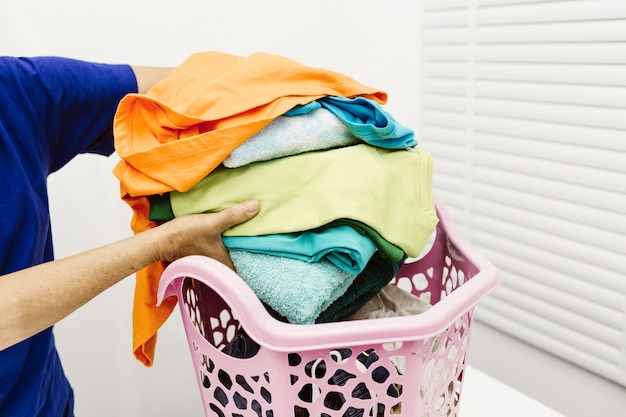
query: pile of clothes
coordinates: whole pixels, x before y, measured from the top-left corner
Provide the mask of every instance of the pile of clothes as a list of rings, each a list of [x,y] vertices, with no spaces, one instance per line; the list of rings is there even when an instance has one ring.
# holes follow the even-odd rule
[[[211,52],[192,55],[167,78],[144,95],[132,94],[125,97],[117,110],[114,127],[117,151],[122,159],[114,171],[121,184],[122,198],[133,208],[132,230],[137,233],[174,218],[195,213],[216,212],[243,200],[258,199],[261,211],[252,219],[225,231],[223,240],[238,272],[276,318],[296,324],[310,324],[348,319],[390,282],[405,258],[418,256],[430,238],[438,222],[432,197],[432,155],[418,147],[412,131],[398,122],[380,106],[388,100],[386,94],[333,71],[305,66],[282,56],[260,53],[245,57]],[[156,308],[156,291],[164,263],[157,263],[137,273],[133,318],[135,356],[148,366],[152,363],[157,330],[170,314],[176,300]]]

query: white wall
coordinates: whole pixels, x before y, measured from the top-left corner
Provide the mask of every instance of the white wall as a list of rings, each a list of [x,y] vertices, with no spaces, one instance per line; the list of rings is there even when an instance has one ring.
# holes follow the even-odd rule
[[[41,1],[31,0],[3,0],[0,4],[0,55],[57,55],[103,62],[175,66],[195,51],[215,50],[242,55],[262,51],[286,55],[305,64],[319,66],[345,73],[364,83],[388,91],[391,100],[386,107],[401,122],[415,128],[417,115],[417,93],[416,2],[407,0],[384,2],[373,0],[331,0],[303,2],[289,0],[237,1],[183,0],[113,0],[97,2],[74,0]],[[193,416],[203,415],[182,328],[175,314],[160,332],[154,367],[146,368],[134,359],[131,352],[131,317],[133,278],[128,278],[56,326],[59,350],[76,393],[76,413],[78,417]],[[67,256],[129,235],[130,210],[118,199],[118,185],[111,172],[116,159],[84,155],[50,178],[50,196],[57,257]]]

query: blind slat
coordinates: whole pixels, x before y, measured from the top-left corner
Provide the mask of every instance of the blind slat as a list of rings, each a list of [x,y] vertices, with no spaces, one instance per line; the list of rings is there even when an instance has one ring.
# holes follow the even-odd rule
[[[593,127],[608,128],[620,130],[626,129],[626,117],[624,117],[624,111],[620,109],[604,108],[589,106],[572,105],[532,102],[483,98],[475,98],[475,113],[483,115],[508,117],[514,119],[543,121],[568,125]]]
[[[535,158],[543,160],[596,169],[626,173],[626,152],[620,152],[613,150],[589,148],[588,143],[579,145],[563,143],[548,142],[523,138],[483,133],[475,133],[474,138],[476,148],[504,154],[511,154]]]
[[[518,188],[505,180],[502,186],[483,183],[472,185],[472,192],[477,198],[475,204],[479,205],[491,203],[496,204],[505,204],[530,213],[539,213],[551,217],[555,217],[580,224],[594,229],[598,229],[626,236],[626,223],[623,215],[597,207],[593,207],[579,204],[575,201],[565,201],[555,194],[545,195],[533,192],[532,184],[525,183],[525,189]],[[592,193],[587,199],[591,199],[596,193]]]
[[[467,0],[424,0],[422,3],[423,10],[440,10],[444,9],[465,8],[467,5]]]
[[[494,6],[499,5],[518,4],[522,2],[526,4],[535,3],[539,3],[552,2],[555,0],[477,0],[473,2],[479,6]],[[468,4],[467,0],[466,0],[463,6],[467,6]],[[431,1],[437,1],[435,0],[428,0]]]
[[[624,279],[615,280],[616,276],[621,277],[625,275],[624,255],[596,248],[586,244],[561,238],[538,230],[531,230],[495,219],[481,216],[473,212],[473,226],[478,230],[472,234],[477,243],[479,234],[482,239],[494,242],[498,240],[502,243],[500,236],[514,236],[518,252],[527,256],[538,256],[537,251],[542,251],[553,257],[552,263],[558,260],[574,265],[579,264],[585,264],[608,271],[602,276],[593,277],[597,284],[624,293]],[[576,254],[576,259],[571,259],[572,254]],[[564,264],[559,268],[565,268]],[[553,265],[558,269],[558,265]]]
[[[449,163],[453,162],[457,163],[462,164],[463,176],[465,176],[467,151],[465,146],[457,146],[453,144],[445,143],[439,143],[433,142],[427,149],[434,155],[444,155],[446,157],[440,158],[442,163]]]
[[[626,377],[621,373],[619,364],[607,361],[605,357],[594,353],[588,353],[578,348],[577,341],[565,341],[561,334],[562,328],[552,329],[541,328],[548,323],[541,323],[541,318],[525,319],[521,320],[517,316],[514,320],[506,316],[502,309],[507,307],[494,298],[486,298],[477,309],[476,317],[483,320],[499,330],[512,335],[524,341],[572,362],[577,365],[590,370],[609,379],[626,385]]]
[[[543,43],[548,42],[552,43],[571,42],[613,42],[626,40],[626,20],[605,21],[601,26],[596,22],[585,21],[531,24],[526,24],[478,27],[475,33],[476,42],[480,44],[487,43]],[[425,39],[427,43],[441,42],[445,40],[459,43],[464,41],[460,37],[465,34],[464,42],[467,42],[467,33],[459,27],[455,33],[432,33],[433,36]]]
[[[521,257],[515,252],[505,252],[495,248],[483,247],[482,252],[499,265],[503,265],[500,270],[505,271],[506,281],[505,285],[511,287],[519,287],[539,298],[547,300],[563,308],[569,308],[573,311],[578,312],[616,329],[621,329],[623,322],[623,307],[626,297],[611,288],[605,288],[587,281],[540,264],[533,259],[526,259]],[[593,276],[603,274],[607,271],[597,269]]]
[[[432,126],[428,126],[423,128],[418,138],[422,146],[429,149],[429,145],[435,145],[438,143],[445,143],[460,146],[465,146],[466,132],[467,131],[463,130],[449,128]]]
[[[460,96],[436,94],[424,94],[422,98],[422,104],[427,109],[449,111],[459,113],[464,112],[467,107],[467,98]]]
[[[474,124],[476,131],[499,135],[505,137],[528,138],[534,142],[538,140],[590,147],[593,143],[593,149],[626,152],[626,143],[624,130],[611,129],[601,126],[583,126],[529,119],[512,118],[484,115],[474,115]]]
[[[467,80],[456,80],[432,78],[425,78],[422,85],[424,92],[436,94],[454,95],[462,97],[466,97],[468,89]]]
[[[479,7],[483,4],[479,0],[476,15],[478,25],[491,25],[516,24],[530,22],[552,22],[613,19],[626,17],[626,3],[607,0],[589,0],[585,1],[561,1],[541,3],[528,3],[524,2],[500,7]]]
[[[424,123],[429,125],[436,126],[460,129],[464,130],[467,122],[467,115],[464,113],[458,113],[430,110],[423,110],[420,115]]]
[[[438,62],[454,61],[459,62],[464,62],[467,60],[470,49],[465,45],[451,45],[429,46],[427,45],[423,47],[423,56],[427,58],[428,60]]]
[[[588,337],[581,336],[581,334],[567,327],[546,318],[541,315],[510,303],[510,298],[505,295],[502,299],[494,297],[486,300],[483,307],[493,311],[512,321],[518,321],[520,317],[524,317],[523,323],[531,326],[536,331],[540,332],[544,338],[554,338],[573,347],[577,351],[584,354],[600,358],[606,363],[614,365],[619,362],[619,349],[603,343]],[[497,291],[506,293],[506,290],[497,289]]]
[[[487,98],[519,100],[538,102],[572,104],[577,105],[611,107],[626,109],[626,88],[620,89],[610,86],[601,86],[520,82],[494,81],[486,81],[478,80],[474,87],[474,95]]]
[[[431,11],[423,13],[422,18],[422,24],[424,28],[459,27],[463,27],[467,26],[468,18],[469,14],[467,10],[463,8],[456,9],[452,9],[439,11],[440,10]]]
[[[470,67],[465,62],[444,62],[442,63],[424,63],[422,69],[423,69],[423,73],[426,77],[444,79],[466,79]]]
[[[597,249],[602,249],[611,252],[626,254],[626,235],[615,231],[608,222],[603,230],[579,222],[561,218],[557,215],[548,215],[534,211],[526,211],[512,205],[506,201],[499,198],[492,200],[478,200],[474,206],[476,211],[482,215],[531,230],[535,230],[572,241],[590,245]],[[626,273],[626,265],[624,265],[621,272]],[[596,216],[603,214],[599,210]]]
[[[583,84],[603,86],[626,86],[626,72],[621,66],[611,65],[583,65],[543,63],[535,64],[500,62],[502,63],[488,63],[480,62],[475,65],[476,79],[481,80],[523,81],[559,84]],[[445,73],[442,68],[447,64],[426,64],[424,68],[429,71],[424,73],[428,76],[435,77],[438,72]],[[469,74],[469,67],[461,63],[450,64],[458,69],[456,76]]]
[[[591,320],[579,311],[561,308],[550,301],[547,302],[533,295],[528,293],[528,284],[522,284],[523,289],[509,287],[509,282],[515,279],[513,274],[508,274],[505,269],[501,274],[505,283],[498,288],[498,298],[524,311],[541,316],[545,319],[562,326],[576,333],[581,337],[591,339],[594,343],[593,350],[599,351],[601,348],[605,353],[612,352],[612,360],[617,361],[619,357],[619,350],[621,343],[621,329],[608,326],[604,323]],[[592,309],[597,306],[591,304]]]
[[[472,177],[473,187],[472,192],[480,192],[484,185],[496,186],[500,190],[487,189],[488,192],[507,190],[521,191],[524,198],[526,194],[539,196],[559,202],[567,202],[585,208],[597,208],[616,215],[623,223],[626,212],[626,196],[622,194],[584,186],[578,184],[561,182],[531,175],[526,169],[521,172],[512,172],[508,170],[483,167],[474,167]],[[445,158],[445,154],[440,157]]]
[[[470,31],[468,27],[453,27],[449,28],[435,28],[425,31],[423,37],[424,44],[431,45],[460,44],[466,44]]]
[[[494,44],[486,45],[477,44],[475,48],[476,60],[480,62],[502,62],[576,64],[626,64],[626,43],[535,43],[498,45]],[[434,59],[461,59],[469,53],[468,48],[461,46],[433,46],[424,48],[428,53],[428,57]]]
[[[575,184],[615,192],[618,201],[626,199],[626,175],[622,173],[551,161],[547,161],[537,158],[480,150],[473,153],[475,165],[499,169],[503,171],[515,172],[568,184]]]

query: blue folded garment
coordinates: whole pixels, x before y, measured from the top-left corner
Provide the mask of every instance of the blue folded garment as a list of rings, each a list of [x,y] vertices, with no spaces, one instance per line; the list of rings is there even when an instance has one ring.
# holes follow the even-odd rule
[[[417,145],[413,130],[399,123],[376,102],[362,97],[350,98],[327,96],[318,100],[322,107],[328,109],[346,125],[352,134],[370,145],[390,149],[403,149],[413,147]]]
[[[345,271],[324,259],[314,263],[305,262],[300,260],[239,250],[230,250],[230,256],[240,277],[247,283],[260,299],[272,309],[293,324],[314,324],[319,314],[327,308],[331,303],[342,295],[353,282],[357,275]]]
[[[376,246],[373,240],[365,234],[360,233],[352,227],[347,225],[337,226],[297,233],[274,234],[255,236],[223,236],[223,243],[229,249],[237,249],[277,256],[288,257],[311,263],[325,259],[349,273],[359,274],[363,269],[376,250]]]

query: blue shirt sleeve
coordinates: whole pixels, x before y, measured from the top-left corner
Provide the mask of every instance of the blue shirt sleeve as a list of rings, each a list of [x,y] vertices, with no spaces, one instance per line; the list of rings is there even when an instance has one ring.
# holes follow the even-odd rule
[[[113,151],[112,121],[119,101],[125,94],[138,91],[135,76],[130,66],[93,63],[73,59],[55,57],[15,58],[5,57],[0,60],[0,98],[4,102],[3,110],[9,112],[2,117],[7,136],[21,139],[17,145],[24,154],[34,158],[49,173],[58,170],[79,153],[97,153],[109,156]]]

